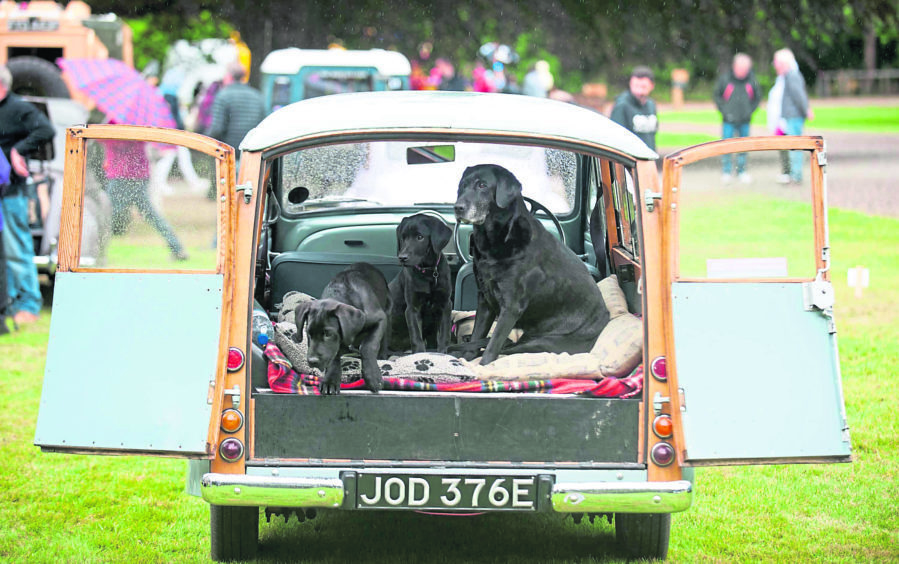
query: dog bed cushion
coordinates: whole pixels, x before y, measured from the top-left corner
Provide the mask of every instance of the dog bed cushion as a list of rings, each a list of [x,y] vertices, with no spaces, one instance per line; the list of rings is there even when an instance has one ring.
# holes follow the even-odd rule
[[[623,376],[631,372],[635,367],[641,363],[643,350],[643,325],[640,319],[630,314],[626,314],[613,318],[601,333],[590,355],[599,361],[599,370],[603,375],[617,377]]]
[[[643,378],[642,365],[625,378],[606,378],[599,381],[557,378],[525,381],[491,381],[475,380],[452,382],[432,382],[388,375],[383,376],[383,389],[399,391],[484,393],[505,392],[563,394],[571,394],[589,397],[620,398],[624,399],[638,397],[642,390]],[[268,379],[271,392],[304,395],[318,395],[319,376],[311,374],[299,374],[294,370],[289,361],[275,344],[269,342],[264,353],[268,361]],[[341,390],[365,389],[365,382],[359,378],[342,382]]]

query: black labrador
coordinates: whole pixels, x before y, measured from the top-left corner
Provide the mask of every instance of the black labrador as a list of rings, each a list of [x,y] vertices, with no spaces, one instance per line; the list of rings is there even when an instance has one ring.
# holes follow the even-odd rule
[[[368,263],[360,262],[351,265],[336,275],[323,290],[321,299],[302,303],[294,310],[297,329],[296,339],[302,342],[304,326],[308,320],[308,335],[307,358],[309,365],[324,372],[319,391],[324,395],[339,394],[341,381],[341,355],[347,353],[352,347],[358,349],[362,358],[362,376],[369,389],[376,394],[382,387],[382,378],[377,358],[386,358],[390,303],[388,285],[381,271]]]
[[[511,172],[499,165],[483,164],[467,168],[460,181],[454,211],[458,221],[474,225],[471,252],[478,289],[478,304],[470,348],[464,349],[463,356],[470,360],[476,356],[478,341],[483,342],[495,319],[497,324],[482,356],[481,365],[495,360],[499,354],[524,352],[583,353],[591,350],[610,317],[599,290],[582,261],[556,237],[547,232],[539,220],[530,214],[522,197],[522,186]],[[511,331],[516,326],[524,332],[518,343],[502,348]]]
[[[389,285],[391,300],[391,327],[390,348],[394,351],[424,352],[428,347],[436,348],[439,353],[446,353],[451,323],[451,277],[450,268],[442,251],[452,237],[452,230],[438,218],[427,214],[417,214],[403,219],[397,229],[397,256],[403,267]]]

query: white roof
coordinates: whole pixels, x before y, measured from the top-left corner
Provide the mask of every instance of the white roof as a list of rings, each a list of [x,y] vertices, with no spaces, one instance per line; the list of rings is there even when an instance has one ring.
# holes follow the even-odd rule
[[[364,50],[352,50],[334,49],[324,50],[291,48],[271,51],[264,60],[261,66],[261,73],[292,75],[298,73],[302,67],[370,67],[375,68],[383,75],[390,76],[409,75],[411,71],[409,60],[402,54],[398,52],[379,49]]]
[[[396,92],[371,92],[329,95],[296,102],[274,112],[247,134],[240,146],[241,150],[256,151],[308,136],[346,132],[390,132],[448,129],[477,133],[496,133],[529,136],[549,136],[579,142],[595,143],[638,159],[654,160],[659,156],[631,132],[599,113],[572,104],[521,95],[431,91],[400,91]]]

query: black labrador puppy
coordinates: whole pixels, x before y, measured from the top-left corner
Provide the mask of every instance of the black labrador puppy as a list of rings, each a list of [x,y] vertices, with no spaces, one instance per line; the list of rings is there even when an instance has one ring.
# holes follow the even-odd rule
[[[546,231],[541,222],[529,213],[522,198],[522,186],[510,171],[497,165],[483,164],[467,168],[459,183],[455,214],[458,221],[474,225],[471,252],[478,289],[478,302],[471,342],[473,346],[484,340],[494,320],[498,322],[481,359],[481,364],[489,364],[501,353],[537,352],[572,353],[589,352],[610,317],[599,290],[582,261],[557,238]],[[524,333],[516,344],[502,348],[513,327],[519,327]],[[469,347],[462,355],[470,360],[476,356],[478,349]]]
[[[424,352],[428,347],[435,347],[439,353],[446,353],[451,323],[451,281],[450,268],[442,251],[452,237],[452,230],[439,219],[429,214],[417,214],[403,219],[397,229],[397,256],[403,267],[389,285],[391,300],[391,327],[390,348],[394,351]]]
[[[347,353],[352,348],[358,349],[362,358],[362,376],[369,389],[376,394],[382,387],[382,378],[377,358],[386,358],[389,323],[388,313],[390,309],[388,285],[384,276],[377,268],[367,263],[362,262],[353,264],[335,276],[324,289],[321,299],[302,303],[294,310],[297,329],[296,339],[302,342],[304,326],[308,320],[308,335],[307,358],[309,365],[324,372],[319,391],[324,395],[339,394],[341,381],[341,355]]]

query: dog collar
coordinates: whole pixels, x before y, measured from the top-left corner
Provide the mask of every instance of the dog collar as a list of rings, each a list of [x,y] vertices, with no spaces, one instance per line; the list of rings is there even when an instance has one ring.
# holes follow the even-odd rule
[[[413,269],[422,275],[428,277],[432,277],[436,281],[439,275],[438,269],[442,255],[441,253],[438,257],[437,263],[432,267],[422,267],[417,265],[413,265]]]

